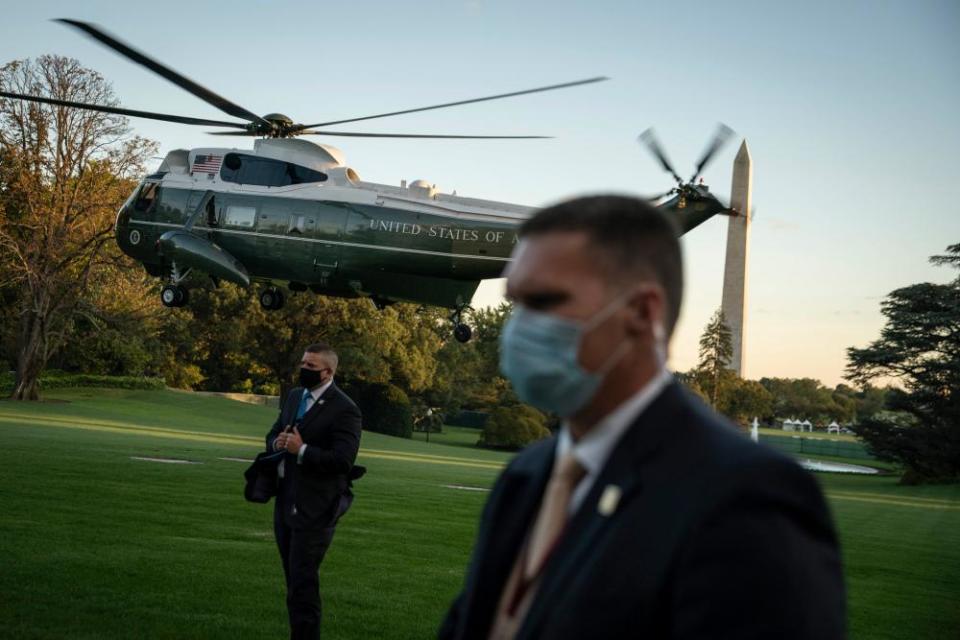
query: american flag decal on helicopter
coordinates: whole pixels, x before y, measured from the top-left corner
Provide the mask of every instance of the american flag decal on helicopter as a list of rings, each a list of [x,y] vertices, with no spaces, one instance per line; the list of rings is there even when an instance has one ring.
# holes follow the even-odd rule
[[[216,174],[219,170],[223,157],[219,155],[204,155],[198,154],[195,157],[191,172],[192,173],[201,173]]]

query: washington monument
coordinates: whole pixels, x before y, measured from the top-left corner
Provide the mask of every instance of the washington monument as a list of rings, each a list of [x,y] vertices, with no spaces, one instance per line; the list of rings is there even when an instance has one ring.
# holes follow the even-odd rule
[[[747,277],[751,210],[752,162],[746,140],[744,140],[735,158],[733,171],[730,206],[740,214],[729,218],[722,298],[722,311],[732,335],[732,357],[729,367],[742,377],[746,374],[744,366],[746,346],[745,342],[747,295]]]

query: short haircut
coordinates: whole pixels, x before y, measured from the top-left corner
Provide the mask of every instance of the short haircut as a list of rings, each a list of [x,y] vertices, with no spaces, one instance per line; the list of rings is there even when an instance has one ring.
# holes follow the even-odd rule
[[[678,229],[672,220],[647,202],[633,197],[613,195],[602,195],[576,198],[542,209],[522,224],[519,231],[521,239],[556,232],[577,232],[585,234],[602,270],[612,284],[627,285],[641,278],[652,279],[664,289],[667,300],[666,334],[671,335],[679,315],[683,289],[682,257]]]
[[[330,366],[335,372],[338,366],[339,358],[335,350],[329,345],[323,342],[317,342],[307,346],[304,351],[307,353],[311,353],[322,354]]]

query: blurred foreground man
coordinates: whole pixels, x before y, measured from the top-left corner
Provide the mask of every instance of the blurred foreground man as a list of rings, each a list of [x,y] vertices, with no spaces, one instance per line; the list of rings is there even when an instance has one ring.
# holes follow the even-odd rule
[[[501,336],[501,368],[522,400],[565,419],[559,436],[532,445],[516,457],[496,482],[484,511],[463,591],[453,604],[439,633],[443,639],[570,638],[797,638],[827,640],[845,636],[845,595],[837,540],[825,502],[814,479],[790,459],[750,441],[681,387],[665,369],[667,343],[678,317],[682,292],[681,253],[672,222],[646,203],[630,198],[606,196],[577,199],[543,210],[525,223],[508,273],[507,294],[516,306]]]
[[[339,359],[334,350],[325,344],[315,344],[307,347],[301,362],[300,386],[291,391],[281,409],[279,417],[266,437],[267,452],[286,450],[276,471],[279,481],[274,513],[274,530],[286,580],[288,613],[292,639],[319,639],[321,614],[318,569],[333,538],[336,522],[349,507],[352,500],[350,484],[361,436],[361,414],[355,403],[333,383]]]

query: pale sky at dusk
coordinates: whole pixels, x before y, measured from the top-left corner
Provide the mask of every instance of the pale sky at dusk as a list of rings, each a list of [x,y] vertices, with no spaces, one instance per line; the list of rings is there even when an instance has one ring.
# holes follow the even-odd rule
[[[875,339],[883,322],[878,305],[890,290],[920,281],[946,282],[955,273],[928,265],[927,257],[960,240],[960,5],[956,2],[700,2],[650,7],[638,2],[250,2],[171,2],[32,2],[5,6],[0,36],[0,63],[47,53],[73,56],[111,80],[122,106],[219,119],[225,116],[196,98],[49,19],[63,16],[95,22],[202,84],[257,113],[282,112],[301,122],[357,116],[606,75],[610,82],[543,94],[347,125],[342,130],[493,135],[546,134],[556,140],[499,142],[318,139],[343,149],[348,163],[366,180],[389,183],[425,177],[444,191],[537,206],[583,192],[659,193],[672,184],[635,140],[641,130],[653,125],[679,173],[688,175],[719,120],[739,134],[705,173],[706,182],[721,196],[729,194],[732,162],[741,138],[746,137],[753,157],[755,222],[752,226],[746,376],[815,377],[831,385],[841,381],[846,348]],[[698,335],[720,301],[727,220],[716,218],[685,236],[687,287],[684,310],[672,349],[672,367],[681,371],[695,365]],[[223,145],[202,128],[131,119],[135,132],[161,142],[161,155],[174,148]],[[477,304],[495,303],[501,281],[482,284]]]

